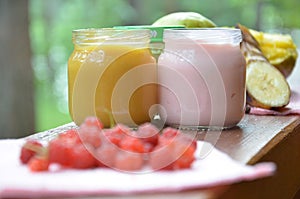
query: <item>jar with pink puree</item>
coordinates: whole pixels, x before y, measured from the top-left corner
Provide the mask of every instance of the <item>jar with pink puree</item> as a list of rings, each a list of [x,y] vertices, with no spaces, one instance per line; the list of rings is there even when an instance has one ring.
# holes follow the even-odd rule
[[[220,129],[230,128],[235,126],[243,119],[245,112],[245,100],[246,90],[245,86],[246,70],[245,61],[240,49],[240,43],[242,38],[240,29],[226,28],[211,28],[209,29],[169,29],[164,31],[164,35],[165,49],[158,59],[159,107],[159,113],[161,118],[167,125],[185,128],[197,128]]]

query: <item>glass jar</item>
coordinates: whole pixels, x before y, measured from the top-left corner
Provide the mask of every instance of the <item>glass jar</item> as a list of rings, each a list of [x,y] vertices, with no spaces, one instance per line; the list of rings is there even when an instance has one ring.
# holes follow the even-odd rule
[[[79,126],[87,116],[96,116],[101,120],[105,127],[109,127],[112,122],[121,123],[132,126],[151,121],[151,117],[149,111],[153,105],[157,103],[157,79],[156,62],[149,49],[150,37],[150,30],[126,30],[104,29],[81,29],[72,31],[73,36],[74,50],[69,59],[68,64],[68,85],[69,107],[70,114],[74,122]]]
[[[245,82],[246,72],[245,61],[240,49],[240,44],[242,37],[239,29],[221,28],[210,28],[208,29],[184,29],[164,30],[164,36],[165,48],[158,60],[158,73],[160,116],[167,125],[178,126],[184,128],[215,128],[220,129],[232,127],[238,124],[243,118],[245,111]]]
[[[157,59],[163,50],[164,48],[163,37],[163,33],[165,29],[172,29],[179,28],[183,28],[186,26],[182,25],[176,25],[170,26],[172,25],[166,26],[161,26],[143,25],[138,25],[136,26],[116,26],[113,28],[118,29],[148,29],[151,31],[150,48],[153,56]]]

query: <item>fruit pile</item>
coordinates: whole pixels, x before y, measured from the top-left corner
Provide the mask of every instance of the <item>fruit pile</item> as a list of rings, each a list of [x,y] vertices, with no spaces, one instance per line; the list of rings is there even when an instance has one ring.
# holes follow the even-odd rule
[[[48,171],[51,165],[55,165],[62,169],[68,168],[81,169],[86,169],[100,167],[110,168],[122,171],[134,171],[141,170],[148,167],[152,170],[175,170],[179,169],[190,168],[194,160],[194,153],[196,149],[196,141],[176,129],[170,128],[165,128],[160,132],[154,125],[147,123],[140,125],[136,131],[132,130],[124,125],[118,124],[114,127],[109,129],[103,129],[102,123],[95,117],[88,117],[82,125],[77,129],[73,129],[60,133],[56,138],[52,140],[45,146],[36,140],[27,140],[21,150],[20,157],[20,161],[28,166],[31,171]]]

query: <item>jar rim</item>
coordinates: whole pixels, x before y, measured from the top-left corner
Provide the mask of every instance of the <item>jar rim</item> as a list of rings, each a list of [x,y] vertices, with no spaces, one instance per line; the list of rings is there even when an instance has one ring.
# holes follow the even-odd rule
[[[170,25],[162,26],[144,25],[134,25],[130,26],[115,26],[112,28],[117,29],[149,29],[151,33],[151,42],[162,42],[163,40],[163,33],[164,29],[168,29],[183,28],[186,26],[182,25]]]
[[[151,35],[150,30],[146,29],[139,29],[125,30],[109,28],[87,28],[85,29],[76,29],[72,31],[73,41],[75,43],[80,44],[91,44],[107,42],[116,43],[114,42],[136,43],[136,42],[141,43],[149,42],[150,40]]]
[[[185,41],[189,40],[193,41],[197,41],[197,43],[226,43],[239,44],[242,40],[242,34],[240,29],[234,28],[226,28],[218,27],[216,28],[201,28],[179,29],[168,29],[164,30],[164,41],[168,40]]]

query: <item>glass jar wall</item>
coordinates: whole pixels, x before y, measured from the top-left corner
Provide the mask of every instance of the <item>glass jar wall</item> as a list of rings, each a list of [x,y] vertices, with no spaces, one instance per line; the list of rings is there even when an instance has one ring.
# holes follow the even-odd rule
[[[213,28],[209,29],[188,29],[164,30],[164,36],[165,48],[158,61],[159,104],[161,105],[160,114],[167,125],[171,125],[194,128],[228,128],[234,126],[240,122],[244,115],[245,109],[245,77],[246,71],[244,58],[240,51],[241,33],[239,29],[221,28]]]
[[[82,29],[73,31],[73,36],[74,50],[69,59],[68,64],[68,80],[69,110],[73,121],[79,126],[87,116],[97,116],[103,123],[106,128],[113,122],[122,123],[130,126],[134,126],[151,120],[151,115],[149,115],[149,111],[153,105],[157,103],[156,66],[156,62],[149,49],[150,35],[150,30],[126,30],[104,29]]]

